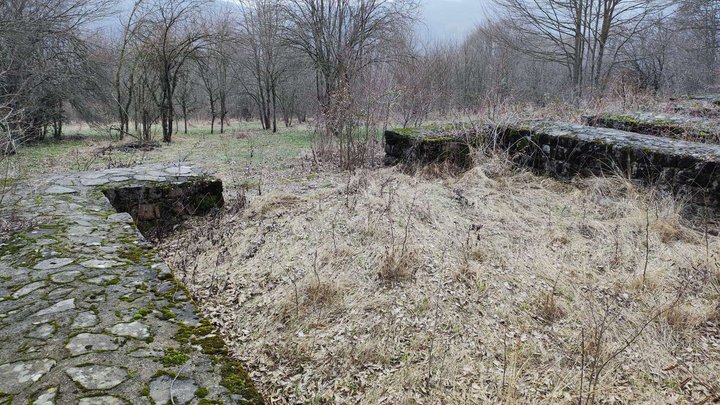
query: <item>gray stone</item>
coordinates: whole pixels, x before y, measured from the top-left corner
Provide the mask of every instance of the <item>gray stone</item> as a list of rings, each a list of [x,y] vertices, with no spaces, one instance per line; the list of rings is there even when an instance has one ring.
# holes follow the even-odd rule
[[[135,174],[134,179],[140,181],[150,181],[154,182],[165,181],[165,177],[154,176],[144,175],[136,175]]]
[[[174,175],[185,174],[189,174],[192,172],[192,168],[187,166],[177,166],[175,167],[170,167],[164,170],[166,171],[166,172]]]
[[[151,266],[152,269],[156,269],[157,270],[160,277],[162,278],[164,277],[172,274],[171,270],[167,264],[163,263],[156,263]]]
[[[129,323],[121,323],[117,324],[110,328],[110,332],[115,335],[135,338],[139,339],[143,339],[148,338],[150,334],[147,326],[137,321],[134,321]]]
[[[85,236],[91,234],[95,229],[95,227],[91,226],[74,225],[68,228],[67,233],[70,236]]]
[[[16,362],[0,366],[0,403],[77,404],[91,405],[95,404],[150,403],[144,391],[162,365],[159,361],[168,347],[177,347],[172,338],[178,331],[175,321],[148,315],[136,321],[133,317],[140,309],[153,305],[166,306],[168,297],[162,295],[173,283],[155,279],[169,274],[170,270],[151,249],[134,223],[138,196],[158,207],[163,225],[168,218],[173,225],[190,216],[203,214],[222,206],[222,183],[193,168],[174,170],[178,174],[190,171],[187,176],[170,176],[167,163],[142,167],[106,170],[90,173],[68,173],[51,179],[39,177],[27,180],[27,186],[11,190],[5,201],[18,201],[18,213],[25,220],[35,220],[50,226],[38,226],[19,234],[24,244],[22,250],[0,257],[0,357],[0,363]],[[209,385],[220,380],[211,355],[193,350],[190,360],[176,370],[182,375],[173,383],[168,376],[153,383],[153,396],[166,403],[172,390],[177,403],[197,403],[193,396],[201,381]],[[179,289],[173,310],[178,320],[194,316],[195,307]],[[92,185],[130,179],[136,175],[151,177],[156,180],[173,178],[164,185],[134,181],[103,188],[102,193]],[[131,263],[124,251],[143,248],[141,263]],[[212,208],[192,206],[199,197],[209,196]],[[62,185],[68,188],[52,190],[66,195],[43,194],[48,187]],[[138,228],[143,232],[158,225],[149,223],[147,228]],[[0,217],[8,210],[6,205],[0,208]]]
[[[94,247],[102,245],[98,240],[104,239],[104,237],[92,236],[69,236],[70,241],[71,241],[75,244],[89,246]]]
[[[105,293],[101,292],[92,292],[85,297],[84,301],[90,303],[94,303],[103,302],[107,299]]]
[[[150,382],[150,396],[154,403],[161,405],[173,403],[176,404],[188,404],[195,396],[195,392],[198,388],[194,381],[189,379],[174,379],[166,375],[164,375]],[[171,389],[173,401],[171,400]]]
[[[51,292],[47,294],[47,298],[52,301],[58,299],[63,298],[66,296],[70,293],[74,291],[74,287],[60,287],[62,288],[57,288],[51,291]]]
[[[101,396],[89,397],[81,398],[78,403],[78,405],[122,405],[126,403],[125,401],[113,396],[109,396]]]
[[[23,361],[4,364],[0,365],[0,392],[9,393],[18,393],[27,386],[37,381],[51,369],[57,363],[51,359],[39,359],[41,360]]]
[[[66,370],[66,373],[72,380],[86,389],[95,390],[105,390],[113,388],[117,386],[126,380],[128,376],[126,369],[119,367],[93,364],[89,365],[76,367],[71,367]]]
[[[112,260],[106,260],[92,259],[79,263],[83,266],[89,268],[105,269],[114,267],[122,263]]]
[[[46,283],[42,281],[37,281],[39,282],[34,282],[26,285],[22,287],[13,293],[12,296],[15,300],[16,299],[20,298],[40,288],[45,287]]]
[[[55,399],[57,395],[58,389],[57,387],[50,387],[42,392],[38,397],[33,403],[33,405],[55,405]]]
[[[108,184],[109,180],[105,178],[97,178],[93,179],[81,179],[81,184],[85,186],[94,186]]]
[[[94,219],[90,217],[85,216],[87,217],[79,217],[74,219],[74,221],[77,225],[85,227],[94,227],[94,225],[91,221]]]
[[[130,357],[139,358],[154,357],[158,357],[163,355],[163,352],[155,349],[140,348],[131,352],[128,354]]]
[[[66,271],[54,274],[50,276],[51,281],[58,283],[68,283],[74,281],[78,276],[82,274],[80,271],[74,270]]]
[[[55,331],[55,325],[48,323],[44,323],[37,325],[34,329],[29,332],[27,336],[33,338],[38,339],[45,340],[51,336]]]
[[[116,223],[132,223],[133,221],[132,216],[128,213],[122,212],[124,213],[118,213],[109,215],[107,219],[109,222]]]
[[[578,175],[598,175],[622,173],[629,178],[656,185],[662,189],[684,196],[695,198],[690,202],[720,206],[720,146],[693,142],[610,129],[555,122],[532,121],[519,125],[515,125],[502,129],[499,139],[500,146],[507,148],[517,162],[556,176],[567,177]],[[550,148],[550,153],[543,153],[542,149],[547,144]]]
[[[91,172],[86,172],[81,174],[81,179],[96,179],[101,178],[107,176],[107,171],[89,171]]]
[[[93,284],[99,285],[104,284],[116,278],[118,276],[112,275],[103,275],[95,277],[86,280],[86,282]]]
[[[37,238],[41,236],[45,236],[54,234],[56,230],[50,229],[35,229],[25,234],[29,237],[33,238]]]
[[[40,311],[32,316],[43,316],[53,314],[70,310],[75,308],[74,298],[70,298],[72,299],[67,299],[59,302],[45,309]]]
[[[34,266],[35,269],[40,270],[48,270],[60,268],[70,264],[74,262],[74,259],[70,258],[50,258],[52,259],[47,259],[40,262]]]
[[[56,243],[58,242],[53,239],[45,238],[41,239],[39,239],[34,243],[39,246],[44,246],[51,245]]]
[[[45,193],[52,194],[66,194],[77,193],[77,190],[63,186],[57,185],[56,186],[52,186],[47,189]]]
[[[597,115],[584,117],[586,124],[591,126],[611,128],[643,134],[690,140],[697,142],[720,143],[720,129],[714,120],[667,114],[643,113],[622,114],[610,113],[604,113]]]
[[[118,350],[119,345],[115,342],[118,338],[103,334],[81,333],[71,338],[66,347],[73,356],[90,352],[109,351]]]
[[[105,253],[114,253],[118,251],[120,247],[116,246],[101,246],[97,248],[102,252]]]
[[[388,130],[384,132],[385,143],[386,163],[401,161],[413,164],[426,164],[438,162],[449,163],[455,166],[465,167],[472,163],[471,146],[477,146],[481,140],[473,126],[466,126],[459,124],[456,128],[440,129],[429,129],[419,128],[410,130],[406,129],[398,130]]]
[[[82,312],[78,314],[73,323],[70,327],[77,328],[86,328],[95,326],[98,322],[98,317],[92,312],[88,311],[86,312]]]

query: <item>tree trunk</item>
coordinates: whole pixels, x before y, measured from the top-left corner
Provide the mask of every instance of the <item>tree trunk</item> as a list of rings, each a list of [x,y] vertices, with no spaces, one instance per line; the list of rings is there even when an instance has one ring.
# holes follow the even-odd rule
[[[182,113],[183,117],[184,129],[184,134],[187,134],[187,104],[184,100],[181,104]]]
[[[272,132],[275,133],[277,132],[277,128],[276,109],[276,89],[274,83],[272,86]]]
[[[226,96],[225,92],[221,90],[220,97],[220,133],[223,134],[224,132],[224,127],[225,119],[227,114],[226,107]]]
[[[577,93],[577,96],[580,97],[582,90],[582,73],[583,65],[584,43],[584,38],[582,34],[583,30],[582,24],[583,20],[583,9],[580,4],[580,0],[573,0],[576,9],[575,10],[574,45],[572,81]]]
[[[596,65],[597,67],[595,74],[594,83],[600,85],[603,60],[607,43],[610,33],[611,24],[614,16],[615,1],[610,1],[609,7],[603,11],[603,22],[598,41],[598,52]]]

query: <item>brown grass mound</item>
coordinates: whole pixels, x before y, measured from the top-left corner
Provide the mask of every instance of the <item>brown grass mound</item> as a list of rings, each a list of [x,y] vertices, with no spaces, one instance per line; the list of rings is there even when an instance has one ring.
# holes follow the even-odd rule
[[[216,230],[190,231],[165,242],[164,251],[202,308],[230,339],[235,355],[244,360],[267,399],[275,403],[461,404],[508,403],[686,403],[710,401],[719,394],[714,385],[720,372],[720,339],[711,315],[720,299],[713,275],[717,275],[718,239],[710,235],[706,248],[704,235],[683,225],[676,202],[668,199],[650,199],[645,191],[620,178],[598,178],[561,182],[507,169],[502,159],[485,159],[484,163],[458,177],[411,176],[389,168],[354,174],[322,172],[318,181],[297,167],[276,174],[283,182],[265,179],[262,197],[249,197],[245,213],[223,217]]]

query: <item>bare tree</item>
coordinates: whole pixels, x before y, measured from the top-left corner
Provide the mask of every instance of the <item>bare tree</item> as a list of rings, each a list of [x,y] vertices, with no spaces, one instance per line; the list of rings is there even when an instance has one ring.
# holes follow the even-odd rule
[[[228,113],[228,94],[230,90],[229,79],[230,72],[235,61],[232,57],[235,47],[235,39],[231,24],[231,17],[228,10],[222,10],[205,22],[205,29],[213,39],[206,48],[199,51],[195,58],[198,67],[197,73],[200,78],[208,99],[210,111],[211,125],[211,134],[214,134],[216,118],[220,118],[220,133],[224,133],[224,127]]]
[[[188,123],[189,115],[197,110],[199,106],[199,100],[198,100],[196,79],[200,74],[191,63],[181,73],[176,92],[176,97],[183,120],[183,133],[187,134]]]
[[[204,0],[155,0],[146,13],[141,25],[137,31],[136,36],[143,46],[144,55],[148,62],[147,66],[153,68],[158,78],[159,95],[156,100],[160,115],[163,138],[164,142],[170,142],[172,138],[175,115],[174,97],[182,71],[188,61],[194,58],[201,49],[207,47],[212,35],[204,30],[194,29],[194,18],[198,16],[209,2]]]
[[[12,136],[13,140],[9,144],[14,145],[24,140],[16,138],[40,138],[46,135],[48,126],[52,126],[54,137],[61,137],[66,105],[76,109],[85,120],[94,121],[94,105],[103,95],[99,89],[103,71],[90,59],[93,51],[84,31],[89,23],[105,15],[110,4],[109,0],[61,0],[50,2],[35,0],[7,0],[0,3],[0,104],[3,108],[4,123],[0,127],[6,137]]]
[[[132,42],[143,18],[140,14],[143,0],[136,0],[128,16],[127,21],[123,22],[122,30],[123,30],[119,48],[117,52],[118,56],[116,65],[113,85],[115,89],[115,100],[117,104],[118,113],[118,117],[120,125],[118,138],[122,139],[125,134],[129,134],[129,119],[130,109],[132,101],[135,76],[135,70],[137,66],[130,57]],[[127,68],[128,63],[131,66]]]
[[[456,50],[449,46],[436,46],[427,50],[423,54],[404,59],[393,70],[397,93],[396,103],[402,117],[402,123],[404,127],[421,125],[433,110],[442,110],[448,103],[448,96],[452,89],[452,70],[453,62],[457,60]]]
[[[663,0],[495,0],[510,23],[505,31],[499,32],[501,38],[508,44],[538,59],[551,61],[559,63],[565,67],[570,81],[579,95],[584,85],[595,87],[602,85],[616,62],[617,56],[627,42],[647,26],[645,22],[649,19],[659,17],[668,3]]]
[[[248,80],[240,80],[246,93],[254,100],[258,107],[263,128],[267,130],[277,131],[277,103],[278,87],[281,79],[286,71],[288,55],[281,41],[281,29],[284,24],[281,2],[277,0],[249,0],[242,3],[240,8],[242,17],[239,23],[239,36],[240,52],[243,57],[240,61],[240,66],[244,69],[240,74]]]
[[[286,3],[285,11],[289,21],[284,34],[285,39],[289,45],[305,53],[312,63],[316,72],[316,94],[321,109],[322,129],[326,137],[338,139],[341,145],[351,146],[354,120],[352,116],[353,103],[352,86],[359,74],[370,65],[385,60],[394,53],[388,51],[390,44],[397,38],[396,31],[410,28],[416,4],[411,0],[394,1],[390,0],[368,0],[360,1],[338,0],[291,0]]]

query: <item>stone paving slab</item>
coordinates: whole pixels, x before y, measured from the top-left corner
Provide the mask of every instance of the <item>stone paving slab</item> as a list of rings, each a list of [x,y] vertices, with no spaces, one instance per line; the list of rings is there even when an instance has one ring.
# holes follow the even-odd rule
[[[706,95],[691,95],[686,97],[687,100],[698,101],[708,102],[709,103],[720,106],[720,95],[716,94],[710,94]]]
[[[178,185],[208,177],[201,168],[188,164],[146,166],[53,176],[45,179],[30,179],[14,185],[0,207],[0,215],[14,215],[32,225],[13,235],[0,237],[0,404],[208,404],[263,403],[241,365],[229,358],[224,343],[209,324],[198,315],[185,290],[174,281],[168,267],[163,263],[126,213],[118,213],[98,187],[134,187],[157,182]]]
[[[660,104],[659,107],[664,111],[671,111],[677,114],[688,116],[708,118],[720,118],[720,95],[702,95],[698,96],[671,97],[667,103]]]
[[[592,126],[616,129],[643,134],[676,138],[697,142],[720,143],[720,121],[712,118],[700,118],[669,114],[647,113],[605,113],[597,115],[584,117],[586,124]]]

